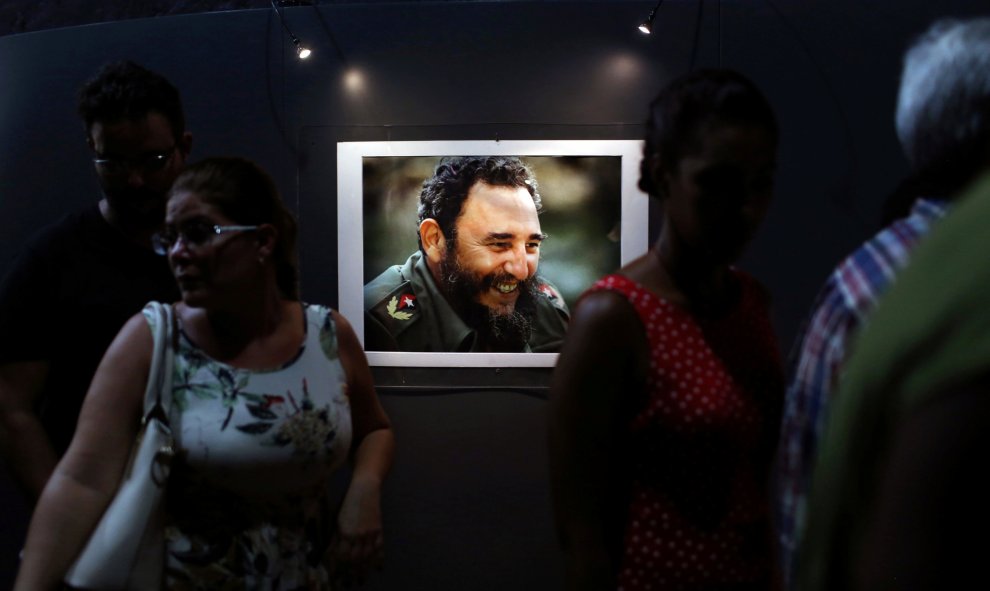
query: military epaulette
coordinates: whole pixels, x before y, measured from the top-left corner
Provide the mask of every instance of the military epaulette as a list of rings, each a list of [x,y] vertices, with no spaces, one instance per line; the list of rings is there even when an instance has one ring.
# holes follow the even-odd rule
[[[389,327],[390,332],[397,334],[416,321],[420,316],[416,296],[412,290],[410,282],[406,281],[401,284],[370,308],[369,312],[379,319],[384,326]]]
[[[555,287],[545,282],[541,282],[538,286],[538,291],[552,301],[555,300],[562,300],[562,297]]]
[[[569,310],[564,299],[555,286],[547,282],[540,282],[537,287],[538,292],[542,295],[556,308],[569,316]]]

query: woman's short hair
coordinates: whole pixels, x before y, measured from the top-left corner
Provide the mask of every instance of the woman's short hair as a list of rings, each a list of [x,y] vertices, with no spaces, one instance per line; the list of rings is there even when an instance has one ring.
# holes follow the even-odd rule
[[[295,219],[285,206],[271,177],[256,164],[246,159],[235,157],[216,157],[202,160],[187,167],[178,177],[171,188],[170,196],[181,192],[192,192],[237,223],[247,225],[271,224],[277,231],[277,240],[273,254],[276,271],[276,282],[282,296],[289,299],[299,299],[298,276],[298,262],[296,248],[297,226]]]
[[[703,69],[677,78],[667,85],[650,104],[649,109],[639,184],[640,189],[651,195],[661,197],[662,192],[653,179],[651,162],[659,157],[662,169],[674,171],[682,157],[700,149],[701,133],[709,123],[757,125],[764,128],[777,138],[778,130],[773,110],[765,96],[749,79],[734,71],[723,69]]]

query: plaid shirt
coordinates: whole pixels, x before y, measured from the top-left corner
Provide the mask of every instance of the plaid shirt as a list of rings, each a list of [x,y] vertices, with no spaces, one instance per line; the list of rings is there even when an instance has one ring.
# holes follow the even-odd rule
[[[776,478],[777,494],[777,523],[782,565],[786,587],[790,587],[798,541],[805,525],[805,509],[811,472],[826,419],[830,397],[835,388],[850,338],[854,335],[894,277],[906,264],[913,249],[934,223],[945,214],[945,202],[922,198],[916,201],[909,216],[892,223],[856,250],[834,270],[816,299],[813,313],[805,327],[799,354],[792,359],[793,379],[786,394]]]

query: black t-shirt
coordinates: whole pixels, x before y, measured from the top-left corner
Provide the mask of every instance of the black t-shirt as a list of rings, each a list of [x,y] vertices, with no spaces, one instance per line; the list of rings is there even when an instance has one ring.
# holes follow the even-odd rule
[[[73,435],[82,401],[104,352],[125,322],[151,300],[174,302],[180,296],[166,259],[129,241],[106,221],[95,206],[69,215],[41,232],[22,252],[0,286],[0,363],[23,361],[49,361],[49,374],[37,411],[58,455],[64,453]]]

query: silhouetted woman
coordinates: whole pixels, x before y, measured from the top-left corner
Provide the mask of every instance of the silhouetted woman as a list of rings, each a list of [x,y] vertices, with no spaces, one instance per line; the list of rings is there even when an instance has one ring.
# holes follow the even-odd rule
[[[773,589],[768,478],[783,391],[779,354],[768,316],[768,295],[753,278],[732,266],[761,223],[773,193],[777,128],[770,104],[749,80],[729,70],[696,71],[669,84],[651,104],[639,186],[658,200],[664,216],[660,238],[647,253],[595,283],[577,305],[554,375],[551,396],[550,443],[552,485],[558,532],[565,552],[568,589]]]

